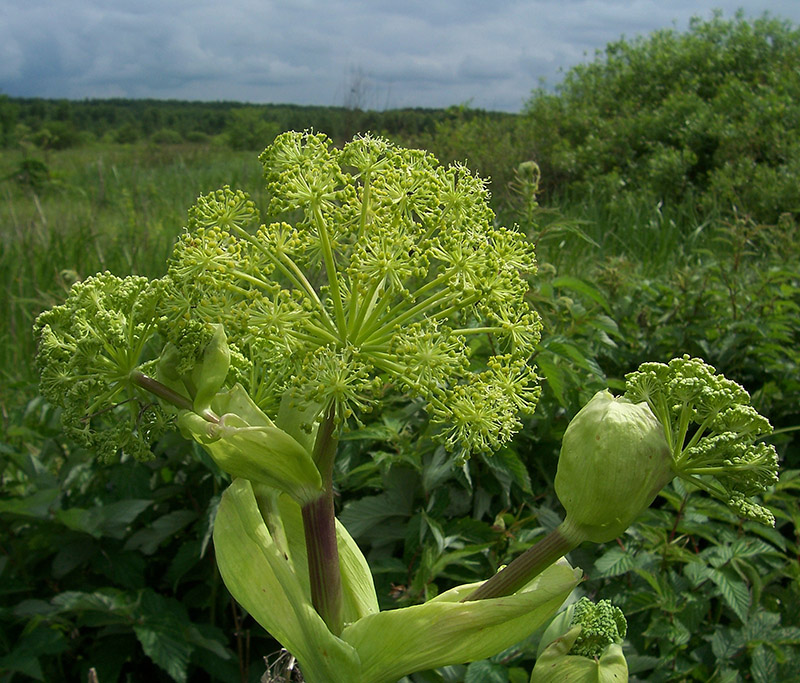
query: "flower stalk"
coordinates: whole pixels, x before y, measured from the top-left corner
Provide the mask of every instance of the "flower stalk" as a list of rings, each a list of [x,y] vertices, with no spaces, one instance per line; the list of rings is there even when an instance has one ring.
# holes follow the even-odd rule
[[[511,595],[523,587],[562,557],[578,546],[584,539],[580,533],[565,521],[539,541],[486,581],[478,588],[461,601],[464,602],[502,597]]]
[[[323,479],[323,491],[318,498],[302,507],[302,518],[307,552],[312,604],[333,634],[338,636],[343,627],[342,604],[342,586],[337,543],[332,479],[333,467],[337,445],[335,405],[331,403],[318,429],[312,456]]]

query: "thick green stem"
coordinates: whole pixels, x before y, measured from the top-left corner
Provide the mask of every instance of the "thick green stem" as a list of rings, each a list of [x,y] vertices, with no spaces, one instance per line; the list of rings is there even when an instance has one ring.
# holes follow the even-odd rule
[[[314,446],[313,456],[322,476],[324,489],[319,498],[303,506],[302,512],[310,581],[312,604],[335,636],[339,635],[343,627],[342,605],[343,597],[336,532],[332,482],[333,466],[338,440],[336,434],[335,407],[331,404],[319,429]]]
[[[583,539],[581,534],[565,521],[541,540],[484,583],[461,602],[508,596],[512,594],[524,586],[552,564],[579,545]]]

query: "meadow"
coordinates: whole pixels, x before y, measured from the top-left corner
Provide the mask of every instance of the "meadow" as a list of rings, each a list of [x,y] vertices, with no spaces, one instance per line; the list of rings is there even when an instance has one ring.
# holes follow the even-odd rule
[[[633,681],[800,681],[800,440],[800,237],[798,225],[800,175],[798,30],[778,20],[717,20],[696,23],[687,34],[661,32],[641,41],[615,43],[592,64],[573,70],[558,93],[534,92],[524,113],[505,117],[461,108],[411,117],[413,125],[363,112],[334,111],[313,121],[340,144],[357,131],[373,130],[403,145],[428,149],[444,163],[461,162],[488,178],[498,224],[517,225],[536,246],[539,273],[530,278],[529,302],[543,318],[544,332],[532,359],[543,384],[539,405],[513,443],[494,456],[471,459],[466,477],[412,437],[421,420],[407,403],[390,404],[346,437],[336,473],[339,517],[367,554],[383,608],[418,603],[453,585],[490,574],[558,522],[561,511],[552,491],[559,444],[568,421],[599,388],[620,389],[624,376],[646,360],[663,362],[685,353],[700,356],[750,391],[755,409],[770,418],[781,463],[781,480],[762,500],[776,516],[775,529],[736,518],[724,505],[673,483],[618,541],[575,550],[570,559],[587,573],[583,594],[613,599],[629,620],[625,650]],[[276,644],[228,595],[215,566],[209,534],[226,476],[198,448],[168,436],[157,444],[152,462],[103,464],[61,435],[58,412],[38,395],[32,323],[39,312],[63,300],[72,284],[100,271],[160,277],[195,197],[225,185],[247,191],[260,208],[268,206],[256,141],[243,140],[256,122],[271,137],[287,126],[267,109],[248,108],[192,128],[191,105],[184,118],[154,117],[150,132],[129,128],[135,117],[93,131],[75,112],[55,119],[56,103],[27,103],[2,100],[8,110],[0,160],[0,278],[7,301],[0,311],[0,551],[0,680],[85,680],[93,667],[101,683],[126,680],[226,681],[291,680]],[[411,682],[528,681],[540,633],[490,660],[414,675]],[[67,130],[76,134],[63,146],[53,141]]]

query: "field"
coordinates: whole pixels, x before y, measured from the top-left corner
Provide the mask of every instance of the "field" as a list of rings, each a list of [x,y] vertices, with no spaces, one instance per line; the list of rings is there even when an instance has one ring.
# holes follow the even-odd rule
[[[444,163],[463,162],[490,180],[491,204],[499,224],[516,225],[536,247],[538,273],[529,278],[528,302],[543,318],[544,330],[532,358],[543,385],[539,405],[512,443],[493,456],[476,456],[460,470],[412,436],[427,426],[408,401],[388,404],[343,439],[336,475],[338,515],[369,559],[383,609],[419,603],[458,583],[484,578],[556,525],[563,514],[552,487],[561,439],[568,421],[597,390],[622,388],[625,375],[646,360],[662,362],[683,354],[701,357],[751,392],[753,405],[776,428],[769,438],[781,457],[781,479],[761,499],[777,518],[775,528],[737,519],[724,504],[673,482],[616,542],[582,546],[569,556],[589,577],[579,590],[594,599],[609,598],[624,610],[630,627],[625,649],[633,681],[800,681],[800,439],[800,233],[800,139],[786,121],[800,112],[800,81],[785,54],[768,57],[758,38],[772,35],[771,45],[799,45],[798,33],[780,22],[697,24],[687,36],[619,44],[594,65],[571,73],[559,94],[534,93],[525,113],[509,117],[464,109],[396,115],[314,110],[312,121],[340,145],[355,132],[373,130],[402,145],[428,149]],[[269,201],[255,144],[243,139],[256,123],[270,138],[287,126],[274,111],[245,108],[238,114],[170,103],[172,113],[151,114],[151,131],[131,127],[141,112],[115,126],[93,127],[77,102],[57,119],[58,104],[0,100],[0,110],[14,111],[15,125],[4,127],[0,166],[0,276],[7,302],[0,312],[0,516],[0,681],[85,679],[93,667],[101,680],[258,681],[268,665],[275,680],[284,680],[279,645],[229,597],[215,564],[210,530],[227,478],[198,447],[169,434],[153,447],[154,460],[141,464],[124,455],[111,465],[62,436],[58,411],[39,396],[32,325],[38,313],[63,301],[71,285],[99,271],[161,277],[196,196],[226,185],[246,191],[265,213]],[[410,676],[406,681],[528,681],[540,632],[490,660]],[[740,51],[720,49],[720,64],[737,53],[736,78],[718,83],[696,82],[719,69],[696,70],[691,84],[683,83],[668,58],[705,55],[694,43],[709,37]],[[674,86],[666,98],[631,82]],[[744,92],[749,107],[731,107]]]

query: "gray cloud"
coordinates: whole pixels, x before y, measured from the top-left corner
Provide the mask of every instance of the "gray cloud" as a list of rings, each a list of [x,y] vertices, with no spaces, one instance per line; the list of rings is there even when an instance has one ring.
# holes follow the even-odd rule
[[[795,0],[671,0],[498,0],[492,4],[481,0],[324,0],[230,0],[225,4],[204,0],[71,0],[0,0],[0,91],[10,95],[77,98],[118,96],[341,105],[356,91],[362,107],[445,106],[469,102],[475,107],[517,111],[542,79],[549,85],[557,83],[563,70],[594,57],[595,51],[623,35],[629,38],[661,28],[685,29],[692,15],[709,18],[716,7],[730,18],[740,5],[749,18],[765,12],[800,23],[800,4]]]

